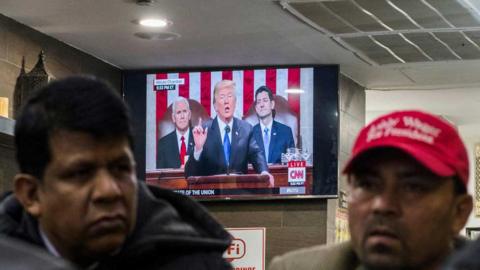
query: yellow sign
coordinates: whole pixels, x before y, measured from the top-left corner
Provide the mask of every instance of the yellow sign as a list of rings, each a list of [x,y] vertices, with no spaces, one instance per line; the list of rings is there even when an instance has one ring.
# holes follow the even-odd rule
[[[335,226],[336,230],[335,237],[335,242],[337,243],[346,241],[350,240],[350,236],[348,222],[348,216],[347,211],[348,210],[339,208],[336,212]]]
[[[8,98],[4,97],[0,97],[0,116],[2,116],[8,118],[8,104],[9,106]]]

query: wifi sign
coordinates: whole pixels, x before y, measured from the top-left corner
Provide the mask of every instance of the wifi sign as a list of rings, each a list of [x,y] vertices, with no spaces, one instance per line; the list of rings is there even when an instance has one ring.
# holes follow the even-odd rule
[[[246,252],[246,245],[244,240],[237,238],[233,238],[231,244],[226,251],[224,255],[225,258],[230,262],[236,259],[240,259],[244,257]]]

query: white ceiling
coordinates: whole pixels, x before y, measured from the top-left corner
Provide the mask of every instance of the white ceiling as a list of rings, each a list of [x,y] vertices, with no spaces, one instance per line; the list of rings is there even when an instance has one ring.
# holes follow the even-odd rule
[[[380,102],[369,102],[367,110],[374,112],[397,108],[402,104],[408,107],[416,106],[427,109],[432,105],[439,114],[452,116],[452,120],[458,123],[477,122],[475,118],[479,115],[480,87],[479,60],[463,60],[381,65],[369,64],[355,55],[352,51],[341,46],[328,35],[309,25],[282,7],[279,1],[265,0],[156,0],[152,6],[137,6],[134,0],[0,0],[0,13],[95,56],[122,69],[268,65],[287,64],[339,64],[342,73],[369,89],[401,89],[411,92],[400,92],[392,98],[381,101],[382,91],[374,98]],[[163,17],[174,23],[161,31],[178,33],[181,38],[168,41],[140,39],[133,34],[148,31],[131,22],[148,16]],[[474,18],[480,18],[480,0],[401,0],[417,5],[421,2],[443,4],[454,1],[469,4],[470,12]],[[333,0],[358,4],[367,2],[360,0]],[[438,91],[415,91],[416,89],[445,89]],[[326,0],[308,0],[312,2],[333,2]],[[287,2],[309,2],[302,0],[293,0]],[[368,95],[378,93],[371,90]],[[370,0],[380,2],[388,0]]]

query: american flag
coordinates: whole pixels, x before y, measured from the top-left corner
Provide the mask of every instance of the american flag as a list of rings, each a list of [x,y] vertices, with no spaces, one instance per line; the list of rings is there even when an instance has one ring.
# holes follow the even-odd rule
[[[146,142],[147,146],[147,169],[151,169],[155,168],[155,152],[157,139],[157,125],[172,102],[179,96],[198,101],[206,110],[213,119],[216,115],[212,102],[214,85],[219,81],[226,79],[233,80],[236,84],[236,89],[237,101],[236,105],[235,116],[241,119],[243,115],[247,113],[254,100],[254,94],[255,90],[264,85],[270,88],[274,94],[279,95],[287,99],[290,107],[300,118],[303,102],[298,94],[290,94],[285,91],[288,89],[302,89],[306,91],[313,91],[313,68],[289,67],[291,68],[276,68],[254,69],[209,71],[170,73],[160,73],[147,75],[147,134]],[[166,91],[162,90],[158,90],[159,83],[165,82],[168,78],[178,83],[173,90]]]

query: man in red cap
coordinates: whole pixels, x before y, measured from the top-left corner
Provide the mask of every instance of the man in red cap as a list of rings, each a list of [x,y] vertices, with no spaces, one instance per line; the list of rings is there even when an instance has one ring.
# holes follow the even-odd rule
[[[348,200],[350,241],[332,246],[319,246],[295,251],[273,259],[269,270],[341,269],[420,269],[424,270],[437,269],[458,243],[458,233],[464,226],[472,209],[472,197],[466,193],[469,170],[467,152],[455,128],[440,118],[424,112],[416,111],[398,111],[380,117],[361,130],[353,148],[352,155],[343,172],[348,178]]]

